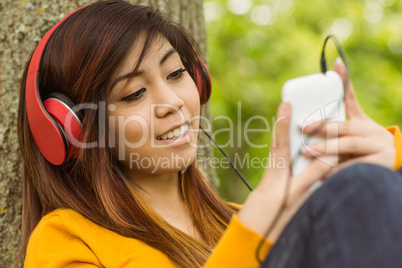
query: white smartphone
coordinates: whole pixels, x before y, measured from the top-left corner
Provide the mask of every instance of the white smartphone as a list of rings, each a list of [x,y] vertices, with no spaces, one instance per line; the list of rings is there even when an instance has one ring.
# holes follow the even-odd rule
[[[292,167],[292,174],[296,175],[303,171],[310,163],[312,160],[302,155],[303,150],[307,150],[311,151],[312,149],[308,148],[308,144],[323,140],[323,138],[312,137],[302,133],[301,129],[313,123],[329,119],[342,120],[346,120],[345,106],[343,101],[344,95],[343,83],[341,78],[335,71],[328,71],[324,74],[320,73],[305,76],[289,80],[285,83],[282,89],[282,100],[291,104],[290,140]],[[324,122],[321,127],[327,127]],[[331,162],[331,165],[337,164]]]

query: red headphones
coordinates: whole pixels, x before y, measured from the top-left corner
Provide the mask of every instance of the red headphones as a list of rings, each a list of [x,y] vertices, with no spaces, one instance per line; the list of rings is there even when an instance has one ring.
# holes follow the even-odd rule
[[[62,165],[70,151],[72,158],[78,150],[80,142],[79,136],[81,131],[81,122],[74,110],[75,105],[68,97],[61,93],[53,93],[50,97],[43,101],[41,99],[38,81],[40,70],[40,64],[48,41],[60,24],[73,14],[79,10],[86,7],[86,5],[70,13],[49,30],[40,42],[34,52],[31,60],[29,66],[26,83],[26,107],[30,129],[34,140],[40,152],[48,161],[54,165]],[[211,82],[209,73],[207,68],[200,58],[202,68],[201,72],[204,77],[207,99],[209,99],[211,91]],[[200,73],[197,68],[197,87],[201,97],[202,87],[202,81]]]

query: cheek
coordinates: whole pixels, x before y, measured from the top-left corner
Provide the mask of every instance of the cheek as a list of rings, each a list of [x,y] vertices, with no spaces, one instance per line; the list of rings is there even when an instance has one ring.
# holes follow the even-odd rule
[[[125,135],[125,137],[121,137],[125,140],[126,140],[131,143],[145,143],[148,138],[149,134],[149,127],[147,122],[143,117],[137,116],[133,116],[135,117],[130,117],[129,121],[126,121],[123,126]],[[121,133],[123,132],[122,130]]]
[[[197,89],[197,93],[193,100],[194,104],[194,106],[193,104],[194,108],[197,112],[198,114],[200,110],[200,97]]]
[[[123,116],[112,116],[111,129],[111,134],[114,134],[114,138],[116,147],[121,149],[125,147],[133,148],[137,148],[142,146],[148,141],[149,133],[149,122],[145,116],[135,114],[137,115]]]
[[[185,96],[184,95],[185,100],[184,100],[187,105],[191,111],[193,116],[195,116],[199,115],[200,109],[200,97],[198,91],[198,90],[194,83],[192,83],[191,86],[191,90],[187,90]]]
[[[187,95],[187,97],[185,101],[191,115],[191,119],[193,120],[191,126],[194,130],[198,129],[200,122],[201,117],[200,116],[200,97],[197,88],[195,88],[195,89],[192,93]],[[192,140],[193,147],[197,146],[198,135],[198,131],[194,131],[194,132],[191,138]]]

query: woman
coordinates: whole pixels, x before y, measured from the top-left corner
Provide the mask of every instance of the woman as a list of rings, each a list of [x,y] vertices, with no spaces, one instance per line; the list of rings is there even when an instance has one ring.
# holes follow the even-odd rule
[[[32,61],[39,61],[41,72],[33,71],[27,65],[22,82],[18,121],[20,146],[24,161],[23,255],[26,249],[25,263],[26,267],[177,267],[256,267],[260,264],[254,254],[262,237],[273,221],[280,206],[289,169],[268,169],[258,188],[253,191],[241,209],[220,199],[197,169],[195,161],[200,105],[208,100],[208,79],[199,60],[193,43],[181,28],[164,19],[157,11],[145,6],[136,6],[120,1],[101,1],[78,10],[57,26],[42,52],[40,60],[34,55]],[[381,143],[380,146],[354,146],[353,158],[344,164],[366,161],[390,167],[400,165],[395,156],[394,136],[373,122],[360,116],[357,103],[350,95],[346,101],[353,121],[359,124],[358,129],[349,123],[342,123],[341,134],[346,143],[351,140]],[[45,142],[52,137],[41,135],[40,127],[35,126],[30,111],[32,88],[36,86],[41,98],[49,100],[61,99],[76,110],[77,122],[81,121],[78,134],[70,124],[64,126],[70,146],[61,162]],[[287,207],[258,252],[259,258],[263,259],[290,219],[310,193],[307,188],[335,170],[322,162],[315,159],[310,166],[293,180]],[[278,108],[278,115],[286,117],[277,124],[277,144],[270,154],[289,159],[288,132],[290,108],[285,102]],[[61,119],[44,104],[59,125],[75,118],[70,114]],[[350,155],[346,145],[340,147],[340,154]],[[32,73],[37,74],[38,82],[32,86]],[[362,136],[361,125],[366,130]]]

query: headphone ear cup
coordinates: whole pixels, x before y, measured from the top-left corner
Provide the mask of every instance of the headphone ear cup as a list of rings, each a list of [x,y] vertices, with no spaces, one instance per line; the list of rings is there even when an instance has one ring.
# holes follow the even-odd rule
[[[75,104],[70,98],[63,94],[58,92],[54,92],[47,96],[47,99],[43,101],[44,106],[46,110],[51,116],[60,126],[66,139],[67,148],[64,149],[69,152],[71,157],[76,157],[78,152],[80,141],[79,137],[81,132],[82,126],[81,120],[78,116],[74,111]]]
[[[202,99],[203,103],[206,103],[209,99],[211,94],[212,88],[211,78],[208,69],[206,65],[201,59],[199,56],[198,58],[200,62],[201,69],[200,71],[197,67],[196,70],[197,82],[197,86],[199,94]],[[203,99],[203,90],[205,90],[205,96]]]

